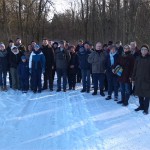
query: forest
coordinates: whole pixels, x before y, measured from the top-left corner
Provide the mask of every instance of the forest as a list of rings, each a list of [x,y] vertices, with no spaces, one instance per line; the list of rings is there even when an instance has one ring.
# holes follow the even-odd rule
[[[116,41],[122,41],[123,44],[127,44],[131,41],[136,41],[139,45],[143,43],[150,43],[150,1],[148,0],[74,0],[70,1],[69,5],[63,13],[60,13],[55,10],[57,6],[54,0],[0,0],[0,41],[6,42],[10,39],[15,39],[18,37],[22,38],[25,44],[27,44],[33,40],[40,42],[42,38],[48,38],[51,40],[61,40],[63,39],[73,43],[80,39],[91,41],[92,43],[96,43],[97,41],[101,41],[102,43],[106,43],[111,40],[115,42]]]

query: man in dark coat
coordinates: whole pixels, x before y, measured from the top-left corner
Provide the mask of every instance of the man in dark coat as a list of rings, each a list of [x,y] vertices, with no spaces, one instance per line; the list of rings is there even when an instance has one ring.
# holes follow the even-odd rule
[[[67,78],[67,71],[69,64],[70,58],[71,58],[70,54],[65,48],[65,41],[60,41],[60,46],[55,52],[56,69],[57,75],[57,92],[60,92],[61,90],[61,77],[63,77],[63,91],[66,92]]]
[[[17,38],[16,41],[15,45],[18,49],[20,51],[21,55],[24,55],[24,53],[26,49],[26,48],[22,43],[21,39],[19,38]]]
[[[44,83],[43,90],[47,89],[47,81],[49,81],[49,87],[50,91],[53,91],[53,74],[52,70],[54,69],[54,52],[52,48],[48,43],[48,40],[47,39],[43,39],[43,44],[41,48],[42,51],[45,57],[46,61],[45,71],[44,76]]]
[[[136,94],[139,98],[139,100],[140,106],[136,109],[134,110],[136,111],[143,110],[144,115],[145,114],[148,114],[149,105],[150,97],[150,55],[148,54],[149,50],[149,46],[147,45],[143,45],[141,48],[141,53],[142,53],[140,57],[137,59],[136,60],[132,76],[132,80],[134,81],[135,87],[135,96]]]

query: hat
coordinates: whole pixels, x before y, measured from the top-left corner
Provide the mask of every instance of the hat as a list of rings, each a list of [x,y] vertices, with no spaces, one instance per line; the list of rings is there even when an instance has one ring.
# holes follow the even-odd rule
[[[63,40],[58,43],[60,44],[65,44],[65,40],[64,42]]]
[[[125,45],[124,46],[123,48],[129,47],[127,48],[130,49],[130,45],[127,44]]]
[[[5,47],[4,42],[3,44],[1,41],[0,46],[4,47],[5,50]]]
[[[109,41],[108,44],[108,45],[112,45],[113,43],[113,41]]]
[[[26,56],[23,55],[21,58],[21,59],[25,59],[26,61]]]
[[[13,46],[12,45],[11,50],[15,49],[19,49],[15,46]]]
[[[53,45],[58,45],[58,42],[54,42]]]
[[[34,48],[39,49],[40,49],[40,47],[37,43],[35,46],[34,44]]]
[[[13,40],[9,40],[9,43],[14,43],[14,41]]]
[[[83,43],[83,40],[81,39],[78,41]]]
[[[84,44],[85,45],[86,44],[90,45],[90,42],[89,41],[85,41]]]
[[[147,48],[148,52],[149,50],[149,46],[146,44],[145,44],[141,46],[141,50],[143,47]]]

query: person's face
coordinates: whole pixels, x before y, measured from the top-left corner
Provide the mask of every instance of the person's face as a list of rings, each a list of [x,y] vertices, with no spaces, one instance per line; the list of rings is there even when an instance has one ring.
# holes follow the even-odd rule
[[[111,48],[110,52],[113,53],[117,52],[115,51],[117,50],[113,47],[114,48]]]
[[[85,44],[84,47],[85,49],[89,49],[89,45],[87,44]]]
[[[130,51],[130,49],[127,45],[125,48],[124,46],[124,52],[126,52]]]
[[[5,47],[1,45],[0,48],[1,51],[4,51],[5,48],[3,48]]]
[[[13,51],[16,52],[17,52],[17,48],[14,48]]]
[[[31,44],[33,48],[36,44],[36,42],[33,42]]]
[[[26,59],[22,59],[22,62],[26,62]]]
[[[53,47],[56,48],[59,46],[56,44],[54,44]]]
[[[84,43],[80,41],[78,44],[79,44],[80,46]]]
[[[135,42],[131,42],[130,44],[131,50],[136,48],[136,43]]]
[[[75,48],[73,47],[69,50],[73,53],[75,52]]]
[[[28,50],[31,51],[32,51],[32,46],[30,45],[28,45]]]
[[[15,43],[11,42],[9,43],[9,47],[11,47],[15,45],[13,44]]]
[[[48,40],[43,40],[43,44],[44,46],[48,45]]]
[[[146,47],[142,47],[141,50],[141,52],[142,56],[146,56],[149,52],[147,48]]]
[[[96,46],[96,50],[101,50],[102,48],[102,44],[101,43],[97,43]]]
[[[117,43],[119,44],[116,44],[116,47],[119,48],[121,44]]]
[[[19,44],[21,44],[21,42],[22,44],[21,39],[17,39],[16,43]]]
[[[60,48],[64,48],[65,46],[62,42],[60,45]]]

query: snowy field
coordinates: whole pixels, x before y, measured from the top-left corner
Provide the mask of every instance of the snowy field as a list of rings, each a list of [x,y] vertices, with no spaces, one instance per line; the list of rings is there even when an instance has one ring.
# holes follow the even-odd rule
[[[145,115],[141,112],[133,112],[139,103],[135,97],[131,97],[129,107],[123,107],[117,104],[114,100],[107,101],[99,95],[95,96],[85,93],[84,94],[80,93],[81,86],[78,85],[77,90],[75,91],[60,92],[60,93],[45,91],[39,94],[34,94],[30,92],[23,94],[19,91],[15,92],[12,90],[0,93],[0,150],[140,150],[150,150],[150,115]]]

